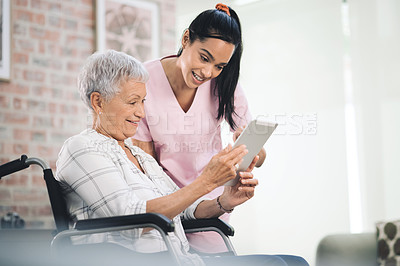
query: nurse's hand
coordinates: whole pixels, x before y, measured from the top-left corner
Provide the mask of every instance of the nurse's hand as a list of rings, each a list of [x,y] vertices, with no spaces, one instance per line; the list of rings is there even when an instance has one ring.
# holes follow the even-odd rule
[[[241,126],[243,127],[238,127],[234,133],[233,136],[233,141],[235,142],[236,140],[243,131],[245,127],[246,126]]]
[[[262,148],[258,154],[259,158],[255,166],[256,167],[260,167],[264,163],[266,156],[266,152],[264,148]],[[234,132],[233,137],[233,141],[235,142],[240,135],[242,133],[246,126],[241,126],[243,127],[238,127],[236,131]]]

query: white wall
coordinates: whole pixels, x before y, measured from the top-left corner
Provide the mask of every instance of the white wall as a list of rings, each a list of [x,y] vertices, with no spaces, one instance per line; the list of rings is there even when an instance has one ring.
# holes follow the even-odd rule
[[[400,2],[395,0],[381,0],[378,5],[378,19],[379,49],[380,53],[379,62],[380,69],[379,74],[379,89],[381,92],[382,98],[380,105],[382,132],[382,156],[384,184],[385,219],[399,219],[400,215],[399,201],[400,175],[400,104],[400,78],[399,74],[400,66]]]
[[[363,219],[365,228],[372,228],[376,220],[400,218],[400,209],[398,204],[400,197],[398,192],[400,172],[399,160],[400,156],[400,143],[399,139],[400,133],[400,76],[398,75],[400,67],[400,2],[395,0],[354,0],[349,2],[351,22],[351,54],[353,63],[355,103],[357,114],[359,133],[358,132],[360,159],[360,168],[362,175],[363,208],[364,212]]]
[[[231,223],[235,228],[234,244],[240,254],[263,253],[285,253],[302,255],[313,265],[318,241],[327,234],[350,232],[353,219],[349,212],[349,207],[348,174],[349,167],[355,167],[359,174],[360,185],[356,188],[361,196],[359,231],[373,231],[376,220],[400,217],[399,203],[400,171],[400,77],[398,73],[400,66],[400,3],[396,0],[349,0],[350,37],[346,40],[343,32],[342,0],[265,0],[242,6],[235,6],[233,1],[225,1],[239,13],[243,28],[244,50],[240,81],[245,89],[253,115],[267,115],[281,122],[279,129],[266,144],[267,159],[264,165],[255,172],[260,181],[256,196],[246,204],[237,208],[231,218]],[[184,29],[198,13],[215,5],[217,1],[189,1],[177,0],[177,41]],[[355,111],[355,142],[350,142],[346,135],[345,103],[350,101]],[[345,96],[344,54],[349,54],[352,91]],[[353,147],[358,158],[348,158],[346,152],[348,147]],[[356,191],[350,191],[351,196],[357,195]]]
[[[315,248],[319,240],[328,233],[347,231],[349,227],[345,151],[343,70],[342,65],[343,46],[340,1],[265,1],[244,7],[239,12],[242,21],[245,47],[241,80],[246,90],[253,114],[287,114],[283,117],[283,122],[290,123],[291,115],[297,115],[303,130],[295,130],[288,126],[283,127],[283,134],[270,139],[266,146],[268,157],[266,164],[256,172],[262,182],[253,203],[254,207],[250,210],[245,206],[232,217],[232,223],[237,230],[235,245],[242,253],[285,253],[303,255],[310,263],[314,260]],[[247,226],[242,216],[251,217],[258,221],[258,226],[254,227],[253,238],[247,235]],[[306,134],[315,113],[316,130]]]

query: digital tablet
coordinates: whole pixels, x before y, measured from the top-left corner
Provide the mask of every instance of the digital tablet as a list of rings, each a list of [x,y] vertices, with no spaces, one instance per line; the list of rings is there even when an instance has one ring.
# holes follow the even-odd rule
[[[258,154],[268,139],[272,134],[278,125],[277,123],[269,121],[262,118],[258,118],[251,121],[246,127],[234,143],[233,148],[243,144],[246,145],[248,152],[243,158],[242,163],[238,166],[238,171],[245,171],[250,165],[255,156]],[[235,179],[228,181],[224,186],[234,186],[240,178],[238,174]]]

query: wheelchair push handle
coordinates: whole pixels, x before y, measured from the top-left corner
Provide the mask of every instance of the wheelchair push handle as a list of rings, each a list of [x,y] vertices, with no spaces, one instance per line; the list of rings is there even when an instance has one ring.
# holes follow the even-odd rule
[[[19,171],[29,167],[29,164],[26,164],[26,161],[28,157],[26,155],[22,155],[21,158],[11,161],[0,166],[0,178]]]
[[[4,176],[14,173],[27,168],[32,164],[35,164],[40,166],[43,170],[50,169],[49,165],[46,162],[39,158],[29,158],[25,155],[22,155],[21,158],[11,161],[2,165],[0,165],[0,179]]]

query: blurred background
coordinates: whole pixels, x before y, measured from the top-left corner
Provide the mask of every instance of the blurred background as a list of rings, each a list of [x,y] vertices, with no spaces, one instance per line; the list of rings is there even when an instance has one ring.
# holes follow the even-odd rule
[[[229,0],[224,2],[235,10],[241,19],[244,44],[240,81],[246,93],[253,116],[265,116],[281,124],[266,144],[267,158],[263,166],[255,171],[260,183],[255,197],[232,214],[231,223],[235,229],[234,244],[239,254],[269,253],[302,255],[313,265],[318,242],[327,234],[373,232],[377,221],[400,218],[400,160],[400,2],[395,0]],[[83,130],[88,124],[88,117],[76,91],[76,76],[84,59],[99,48],[101,34],[99,12],[107,1],[77,0],[62,1],[52,0],[17,0],[10,3],[10,76],[0,81],[0,162],[4,163],[25,154],[46,159],[54,169],[59,149],[67,138]],[[54,226],[46,192],[40,171],[23,171],[0,181],[0,217],[11,211],[17,212],[25,220],[27,228],[50,228]],[[198,13],[213,7],[220,1],[150,0],[146,2],[156,7],[156,28],[148,27],[149,31],[156,30],[158,34],[150,40],[153,44],[138,46],[144,62],[151,49],[151,57],[159,57],[176,53],[181,35]],[[129,0],[115,2],[130,5]],[[142,33],[135,36],[146,38]]]

